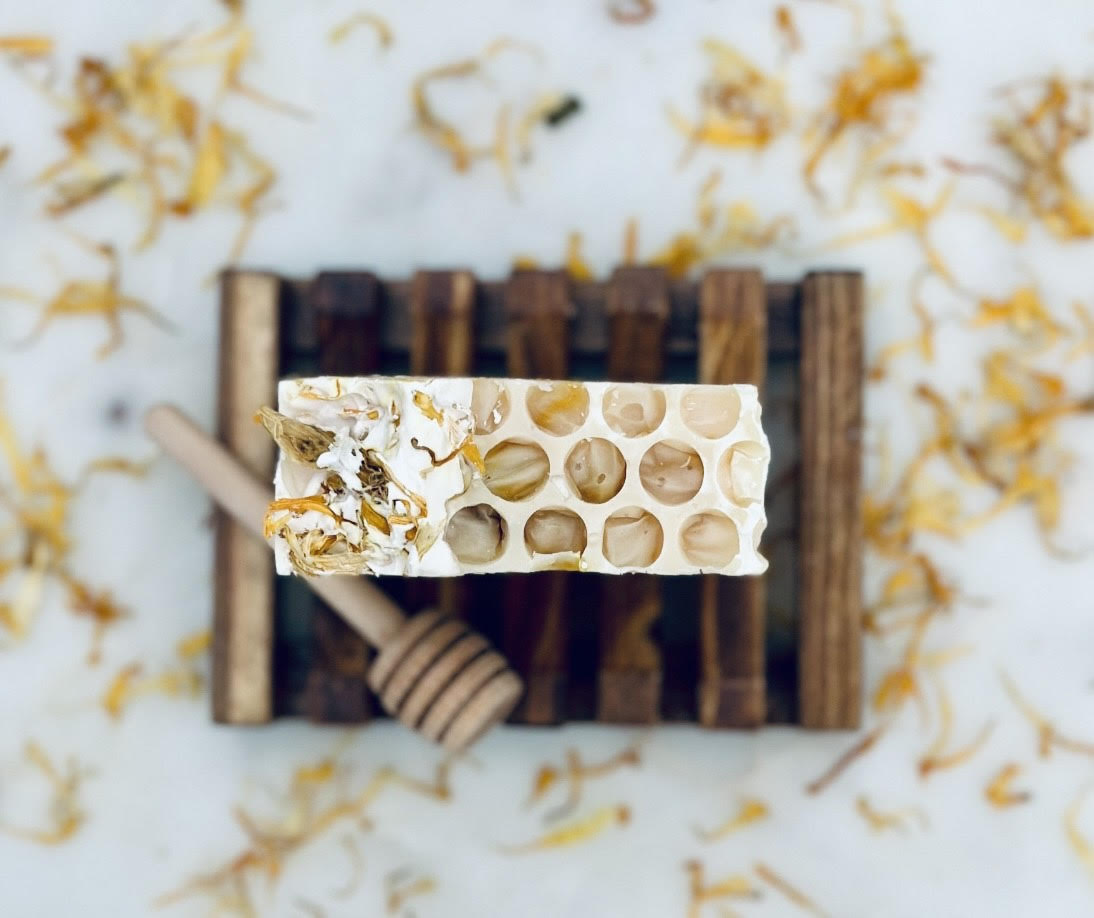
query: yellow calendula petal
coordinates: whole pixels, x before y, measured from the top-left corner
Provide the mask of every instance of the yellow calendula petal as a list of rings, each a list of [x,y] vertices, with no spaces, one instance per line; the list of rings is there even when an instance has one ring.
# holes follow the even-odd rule
[[[745,798],[739,805],[737,812],[720,825],[709,831],[697,830],[696,834],[701,840],[709,842],[720,840],[745,827],[768,818],[770,811],[766,803],[754,798]]]
[[[559,827],[528,843],[501,847],[502,852],[513,854],[535,852],[568,847],[588,841],[598,836],[614,825],[627,825],[631,815],[630,808],[625,805],[600,807],[587,817]]]

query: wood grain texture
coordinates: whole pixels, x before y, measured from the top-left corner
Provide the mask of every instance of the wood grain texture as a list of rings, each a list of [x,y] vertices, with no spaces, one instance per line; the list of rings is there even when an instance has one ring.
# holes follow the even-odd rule
[[[574,310],[570,339],[571,355],[603,355],[608,348],[610,319],[608,313],[610,282],[584,281],[571,284],[570,295]],[[474,347],[477,354],[489,357],[505,354],[511,342],[506,317],[509,280],[501,281],[481,281],[477,284],[475,299],[476,320]],[[696,282],[682,280],[669,283],[669,311],[661,349],[667,356],[694,357],[698,354],[698,293]],[[769,356],[775,359],[796,358],[799,344],[797,283],[771,282],[767,284]],[[382,283],[387,307],[381,331],[382,348],[388,351],[405,352],[412,349],[412,323],[410,307],[414,281],[385,279]]]
[[[657,577],[640,573],[604,578],[598,621],[599,653],[597,684],[597,721],[621,723],[653,723],[660,719],[662,675],[661,656],[649,633],[662,611],[661,583]],[[609,324],[607,378],[620,381],[650,382],[662,379],[664,368],[664,336],[670,309],[669,288],[666,273],[660,268],[626,267],[617,269],[608,285],[605,308]]]
[[[215,523],[213,679],[212,705],[215,722],[250,725],[269,721],[272,717],[274,588],[273,558],[268,547],[218,510]],[[280,281],[275,275],[231,270],[221,277],[219,378],[217,435],[248,469],[263,480],[271,480],[275,458],[274,444],[252,417],[259,406],[274,403],[278,374]]]
[[[512,666],[525,681],[526,695],[511,717],[514,722],[547,725],[565,720],[568,689],[568,599],[576,574],[556,571],[505,577],[503,597],[503,647]],[[573,315],[569,277],[562,271],[516,271],[508,281],[505,297],[508,332],[507,372],[513,377],[563,379],[569,377],[569,326]]]
[[[318,373],[325,375],[366,375],[379,371],[380,283],[374,275],[364,272],[324,272],[317,276],[306,293],[318,340]],[[336,613],[314,594],[309,594],[311,630],[311,657],[305,692],[305,712],[312,721],[335,723],[362,723],[373,715],[374,704],[366,680],[372,653],[365,641]]]
[[[407,311],[411,324],[409,363],[411,375],[434,376],[466,376],[472,372],[474,357],[473,342],[477,288],[474,276],[467,270],[449,271],[418,271],[410,283]],[[416,611],[428,606],[437,608],[446,614],[461,615],[466,613],[470,600],[469,582],[464,578],[417,579],[406,583],[404,601],[408,611]]]
[[[803,283],[801,317],[801,368],[800,417],[801,450],[799,540],[801,564],[800,579],[799,704],[801,725],[814,728],[853,728],[859,725],[861,710],[861,574],[862,552],[860,491],[863,365],[863,293],[861,276],[847,271],[808,274]]]
[[[700,587],[698,715],[700,723],[709,727],[750,727],[764,723],[766,713],[765,654],[765,580],[761,577],[727,577],[704,575]],[[762,274],[755,270],[717,270],[706,273],[699,290],[699,382],[713,384],[750,383],[762,389],[767,367],[767,335],[765,291]]]

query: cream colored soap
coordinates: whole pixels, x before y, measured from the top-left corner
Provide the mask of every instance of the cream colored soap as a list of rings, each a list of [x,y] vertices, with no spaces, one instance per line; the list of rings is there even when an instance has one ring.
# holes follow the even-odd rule
[[[450,378],[324,377],[281,382],[278,411],[288,418],[318,429],[320,445],[305,455],[284,440],[275,480],[276,499],[267,518],[267,531],[274,545],[278,572],[389,574],[428,576],[563,569],[600,572],[759,574],[768,566],[757,549],[766,521],[763,498],[770,452],[755,387]]]

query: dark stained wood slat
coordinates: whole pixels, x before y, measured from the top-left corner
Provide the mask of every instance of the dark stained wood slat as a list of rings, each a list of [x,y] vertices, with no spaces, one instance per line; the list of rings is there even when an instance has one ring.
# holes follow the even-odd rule
[[[861,275],[849,272],[824,272],[807,275],[802,287],[800,424],[801,447],[799,545],[801,561],[800,584],[799,703],[801,724],[813,728],[857,728],[861,713],[861,571],[862,555],[860,490],[863,365],[863,291]]]
[[[324,272],[317,276],[306,292],[318,339],[318,372],[324,375],[368,375],[377,371],[379,364],[379,329],[381,309],[381,288],[376,276],[363,272]],[[305,692],[304,708],[308,717],[316,722],[359,723],[371,718],[376,706],[365,682],[372,653],[364,640],[336,613],[314,594],[308,594],[307,601],[310,608],[312,652]]]
[[[471,374],[474,360],[473,339],[477,291],[475,277],[467,270],[449,271],[418,271],[410,283],[406,313],[410,316],[410,374],[424,376],[465,376]],[[408,611],[418,611],[428,605],[449,614],[463,615],[470,601],[469,583],[466,578],[419,578],[407,582],[405,594]]]
[[[710,727],[748,727],[763,724],[766,712],[765,659],[764,653],[766,588],[763,577],[725,577],[704,575],[700,588],[698,716],[701,724]],[[716,384],[750,383],[762,389],[767,365],[766,306],[763,276],[757,270],[715,270],[704,275],[699,292],[699,382]]]
[[[568,686],[568,597],[578,575],[557,571],[506,576],[503,595],[503,647],[511,664],[526,682],[525,697],[510,719],[517,723],[550,724],[565,721]],[[573,313],[569,278],[564,271],[516,271],[507,283],[505,298],[508,343],[507,370],[510,377],[564,379],[569,376],[569,326]]]
[[[599,642],[599,665],[597,683],[597,721],[621,723],[653,723],[660,719],[662,676],[661,654],[650,637],[650,629],[663,611],[660,580],[652,575],[630,574],[602,578],[603,588],[598,620]],[[662,379],[664,364],[664,336],[670,309],[669,289],[666,274],[659,268],[623,267],[616,270],[608,286],[605,307],[609,322],[607,373],[611,380],[649,382]]]
[[[607,351],[610,322],[607,309],[609,284],[598,280],[572,284],[571,299],[575,309],[570,338],[571,355],[601,355]],[[506,292],[509,281],[487,281],[478,283],[476,290],[476,324],[474,348],[479,355],[492,356],[507,353],[509,337],[506,321]],[[693,357],[698,353],[697,326],[697,286],[691,281],[675,281],[669,285],[670,310],[661,350],[672,357]],[[770,356],[777,359],[797,357],[799,341],[796,296],[798,287],[796,283],[772,282],[766,284],[768,311],[768,335]],[[412,349],[412,331],[411,306],[413,282],[404,280],[384,280],[385,301],[391,306],[385,312],[381,332],[382,346],[386,351],[405,352]]]
[[[274,605],[274,569],[269,547],[218,510],[215,523],[213,677],[212,705],[215,722],[247,724],[265,723],[273,717],[272,664]],[[230,270],[221,277],[220,334],[217,431],[220,439],[248,469],[263,480],[272,480],[275,457],[274,443],[252,419],[257,407],[275,402],[278,373],[280,280],[273,274]]]

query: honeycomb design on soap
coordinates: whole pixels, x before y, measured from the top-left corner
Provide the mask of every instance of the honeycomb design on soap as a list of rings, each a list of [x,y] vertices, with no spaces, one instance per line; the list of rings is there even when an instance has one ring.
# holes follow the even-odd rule
[[[424,576],[559,569],[600,572],[759,574],[767,568],[758,546],[766,523],[763,498],[770,454],[756,388],[748,385],[645,384],[481,378],[322,378],[281,382],[278,408],[285,421],[323,432],[310,460],[280,434],[271,429],[282,450],[275,481],[277,494],[266,523],[281,573],[389,573]]]

